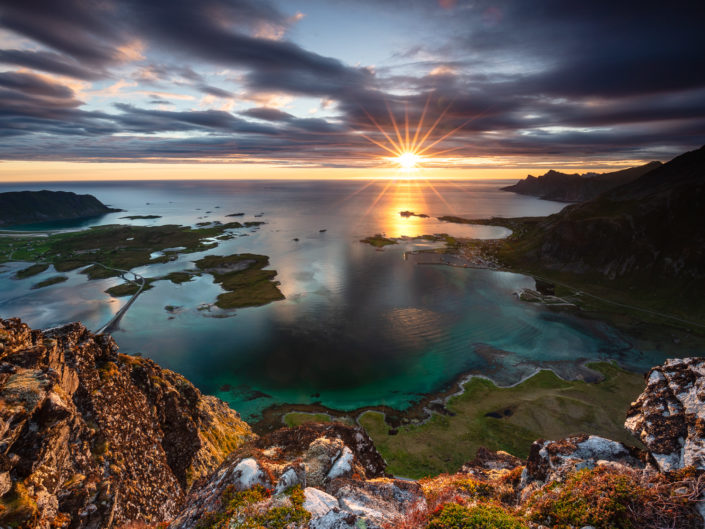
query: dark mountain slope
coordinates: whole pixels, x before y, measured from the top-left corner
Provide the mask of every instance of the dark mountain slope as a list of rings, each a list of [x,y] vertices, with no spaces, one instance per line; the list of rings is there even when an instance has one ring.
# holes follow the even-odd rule
[[[84,218],[96,216],[121,210],[109,208],[91,195],[79,195],[73,192],[53,191],[41,190],[43,191],[25,191],[0,193],[0,226],[8,226]]]
[[[551,170],[538,177],[530,175],[513,185],[501,189],[505,191],[510,191],[525,195],[535,196],[543,199],[564,202],[581,202],[593,199],[605,192],[616,187],[632,181],[661,166],[660,162],[655,161],[644,165],[619,171],[593,175],[568,174]]]
[[[562,211],[536,223],[507,248],[505,257],[510,261],[538,264],[546,268],[580,274],[591,273],[611,279],[622,278],[633,283],[644,281],[660,282],[671,279],[700,281],[705,279],[705,147],[683,155],[627,184],[618,187],[590,202],[566,207]]]

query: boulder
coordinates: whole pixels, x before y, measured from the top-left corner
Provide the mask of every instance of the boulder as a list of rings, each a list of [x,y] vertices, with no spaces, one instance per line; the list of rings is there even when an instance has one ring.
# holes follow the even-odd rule
[[[624,444],[597,436],[582,435],[555,441],[538,440],[532,444],[526,466],[522,476],[522,482],[524,486],[532,482],[562,481],[563,477],[577,470],[603,465],[621,465],[633,468],[644,468],[643,459],[644,455],[636,449],[628,447]]]
[[[651,369],[646,377],[647,387],[629,409],[625,426],[631,433],[641,440],[650,452],[658,468],[663,471],[675,470],[687,466],[693,466],[699,469],[705,469],[705,358],[668,359],[663,365]]]

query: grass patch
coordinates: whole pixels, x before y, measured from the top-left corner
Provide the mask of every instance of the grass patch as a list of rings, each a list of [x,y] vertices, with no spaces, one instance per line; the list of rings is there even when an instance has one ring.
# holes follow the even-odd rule
[[[30,237],[24,238],[0,237],[0,262],[25,260],[34,262],[41,261],[41,265],[54,264],[56,270],[62,272],[92,265],[97,262],[109,267],[127,270],[156,262],[149,257],[152,252],[183,247],[178,253],[192,253],[206,250],[215,246],[215,243],[204,240],[222,235],[229,229],[242,227],[241,223],[229,223],[200,229],[175,225],[147,226],[112,225],[94,227],[85,231],[60,233],[45,237]],[[104,277],[110,272],[110,277],[118,275],[118,272],[97,269],[91,266],[88,276],[92,278]]]
[[[35,284],[32,287],[32,289],[37,289],[42,288],[56,284],[62,283],[68,280],[68,276],[53,276]]]
[[[269,263],[268,256],[249,254],[235,254],[227,256],[207,256],[195,262],[198,268],[214,276],[214,283],[219,283],[227,292],[218,296],[215,304],[220,308],[226,309],[265,305],[271,302],[284,299],[284,296],[278,288],[278,283],[273,280],[277,273],[273,270],[263,270]]]
[[[39,274],[45,271],[49,268],[49,264],[34,264],[30,266],[21,270],[17,271],[15,275],[15,279],[23,279],[31,277]]]
[[[522,458],[527,457],[531,443],[538,438],[562,438],[573,434],[590,433],[632,444],[636,442],[623,428],[624,417],[630,404],[643,390],[643,375],[628,372],[612,364],[600,363],[589,366],[603,373],[605,380],[595,384],[578,381],[564,381],[550,371],[542,371],[518,385],[510,388],[502,388],[485,379],[474,378],[466,384],[464,393],[449,400],[447,407],[453,416],[434,414],[426,424],[405,426],[395,431],[391,431],[382,414],[377,412],[366,412],[358,419],[388,463],[388,471],[396,475],[413,478],[435,475],[442,472],[453,472],[473,457],[480,446],[495,450],[504,450]],[[508,415],[504,414],[505,409],[512,412]]]
[[[168,280],[175,284],[180,284],[188,282],[192,280],[192,274],[185,272],[173,272],[164,277],[164,279]]]
[[[397,241],[385,237],[381,234],[377,234],[366,238],[359,241],[370,245],[377,248],[381,248],[385,246],[397,244]]]

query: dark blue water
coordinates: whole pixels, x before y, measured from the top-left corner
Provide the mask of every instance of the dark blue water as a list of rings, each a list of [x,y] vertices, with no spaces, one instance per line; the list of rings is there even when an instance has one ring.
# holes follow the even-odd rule
[[[635,350],[629,339],[608,326],[517,300],[512,292],[534,284],[529,277],[504,272],[419,265],[403,259],[403,252],[430,245],[412,241],[379,251],[358,241],[363,237],[380,232],[392,237],[436,233],[485,238],[506,236],[504,228],[445,224],[432,217],[450,214],[469,217],[546,215],[560,210],[564,205],[498,191],[503,182],[434,183],[432,187],[412,182],[345,182],[154,182],[55,184],[28,186],[0,185],[0,190],[42,188],[90,193],[105,203],[127,210],[73,226],[47,225],[42,228],[77,228],[92,224],[127,223],[145,225],[235,220],[224,215],[244,211],[236,220],[263,220],[267,225],[246,231],[207,253],[227,254],[246,252],[268,254],[286,299],[263,307],[224,311],[209,306],[221,291],[208,275],[179,286],[162,281],[143,294],[128,312],[114,336],[123,352],[143,354],[189,378],[206,393],[217,394],[250,419],[272,404],[318,402],[340,410],[382,404],[404,409],[423,394],[441,389],[460,374],[472,370],[488,374],[500,383],[512,383],[541,366],[549,366],[569,378],[582,361],[614,359],[632,369],[645,369],[667,357],[666,352]],[[30,286],[56,273],[52,270],[26,280],[12,280],[12,273],[26,264],[13,263],[0,269],[0,317],[18,316],[34,327],[47,327],[77,320],[96,330],[127,300],[114,300],[103,291],[120,280],[89,281],[74,271],[66,283],[31,291]],[[189,268],[204,254],[188,254],[171,263],[141,268],[135,271],[148,277]],[[161,219],[129,221],[120,216],[158,214]],[[400,217],[403,209],[431,215],[429,219]],[[174,313],[165,310],[166,306],[179,307]]]

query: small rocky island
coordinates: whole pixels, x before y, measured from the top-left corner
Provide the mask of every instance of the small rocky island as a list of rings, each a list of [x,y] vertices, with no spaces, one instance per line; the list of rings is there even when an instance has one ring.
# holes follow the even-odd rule
[[[0,227],[58,221],[71,220],[98,216],[108,213],[122,211],[107,206],[91,195],[81,195],[71,192],[41,190],[43,191],[21,191],[0,193]]]
[[[625,426],[640,448],[586,433],[558,440],[535,440],[527,459],[479,448],[474,459],[454,471],[418,481],[389,476],[384,460],[363,428],[339,424],[307,424],[258,436],[223,401],[201,394],[188,380],[145,359],[121,354],[111,336],[91,333],[79,323],[44,331],[33,330],[16,319],[0,320],[0,527],[53,529],[124,528],[180,529],[255,528],[284,529],[435,529],[462,528],[535,529],[541,527],[655,527],[702,528],[705,464],[702,408],[705,391],[705,360],[701,358],[670,360],[647,373],[645,389],[626,414]]]

